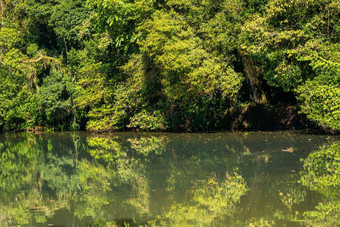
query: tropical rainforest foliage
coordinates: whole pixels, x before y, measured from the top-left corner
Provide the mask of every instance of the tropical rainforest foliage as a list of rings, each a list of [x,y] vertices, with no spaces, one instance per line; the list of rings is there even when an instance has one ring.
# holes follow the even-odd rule
[[[64,130],[86,129],[92,131],[102,131],[132,128],[146,130],[177,130],[181,129],[202,130],[217,129],[224,126],[225,117],[230,109],[257,103],[269,105],[297,105],[308,118],[325,128],[340,130],[340,3],[336,0],[216,0],[199,1],[187,0],[55,0],[51,1],[29,0],[0,0],[0,130],[12,130],[42,127]]]

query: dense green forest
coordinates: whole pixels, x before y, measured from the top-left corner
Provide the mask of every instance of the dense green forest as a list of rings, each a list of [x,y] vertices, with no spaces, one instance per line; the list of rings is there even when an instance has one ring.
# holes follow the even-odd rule
[[[340,5],[338,0],[119,0],[44,0],[0,0],[0,131],[21,130],[40,127],[58,130],[79,130],[100,131],[130,129],[155,130],[211,130],[225,128],[226,117],[231,110],[256,104],[269,106],[294,105],[311,120],[323,128],[340,130]]]

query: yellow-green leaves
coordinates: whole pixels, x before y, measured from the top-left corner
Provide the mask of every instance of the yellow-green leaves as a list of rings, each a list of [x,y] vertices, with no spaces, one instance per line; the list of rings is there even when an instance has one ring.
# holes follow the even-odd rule
[[[295,88],[303,81],[300,68],[298,66],[291,64],[287,64],[287,62],[283,61],[275,68],[274,72],[275,72],[274,76],[270,80],[271,84],[281,87],[286,91],[288,91]]]
[[[303,85],[299,87],[298,91],[300,95],[299,98],[301,100],[302,104],[301,108],[302,112],[306,114],[311,120],[315,121],[320,125],[326,128],[336,129],[339,130],[340,128],[340,89],[339,85],[334,85],[323,83],[327,81],[316,81],[308,81]]]
[[[209,95],[219,91],[226,97],[234,97],[240,85],[242,77],[236,73],[228,64],[225,58],[217,52],[211,52],[211,49],[205,49],[205,43],[196,33],[195,29],[187,23],[185,16],[171,10],[172,11],[159,11],[155,13],[153,19],[146,22],[138,28],[146,35],[144,39],[139,42],[142,51],[152,59],[154,63],[153,67],[157,68],[161,76],[160,80],[163,86],[166,96],[174,100],[178,100],[185,96],[190,97],[200,95]],[[210,32],[206,28],[205,33]]]
[[[1,52],[4,52],[9,50],[10,49],[18,46],[22,40],[19,33],[16,29],[11,28],[1,27],[0,30],[0,48]]]
[[[49,116],[53,117],[50,107],[59,105],[65,110],[72,115],[71,119],[76,115],[78,120],[67,120],[67,125],[81,125],[72,128],[85,128],[99,131],[121,129],[129,127],[147,130],[195,128],[202,130],[223,127],[226,110],[243,102],[252,102],[292,104],[296,101],[294,97],[300,96],[303,112],[319,123],[328,127],[337,127],[338,106],[322,107],[314,101],[327,102],[338,102],[337,95],[325,95],[309,92],[308,87],[321,88],[320,92],[338,89],[340,61],[339,47],[340,39],[340,9],[338,0],[206,0],[202,1],[186,0],[100,0],[24,1],[7,1],[2,10],[0,36],[0,128],[10,129],[30,125],[45,125]],[[72,88],[78,85],[71,100],[59,102],[59,92],[66,89],[54,89],[49,83],[57,73],[65,77],[55,83],[61,85],[67,80]],[[36,108],[36,92],[50,98],[45,110]],[[288,92],[289,100],[278,97]]]

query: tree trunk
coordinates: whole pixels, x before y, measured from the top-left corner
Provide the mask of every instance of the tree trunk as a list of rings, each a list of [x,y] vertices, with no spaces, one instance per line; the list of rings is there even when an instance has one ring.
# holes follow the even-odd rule
[[[253,59],[246,55],[242,55],[243,63],[244,67],[244,71],[246,75],[246,78],[250,86],[251,90],[251,99],[256,103],[260,103],[264,104],[267,103],[267,99],[265,94],[261,85],[260,76],[261,72],[262,74],[262,69],[256,65]]]
[[[1,23],[4,23],[2,21],[4,17],[4,2],[3,1],[5,0],[0,0],[1,14]]]
[[[0,28],[4,26],[5,13],[6,9],[6,0],[0,0],[0,9],[1,7],[0,11],[1,9],[0,16]]]

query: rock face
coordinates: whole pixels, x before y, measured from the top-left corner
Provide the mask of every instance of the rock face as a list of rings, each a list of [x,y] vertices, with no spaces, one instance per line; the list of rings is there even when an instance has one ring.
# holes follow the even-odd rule
[[[248,106],[236,109],[231,110],[227,115],[225,120],[227,124],[226,127],[232,130],[274,130],[297,129],[301,129],[314,128],[314,124],[308,120],[305,115],[298,114],[298,109],[293,106],[280,106],[274,107],[262,104],[253,104]]]

